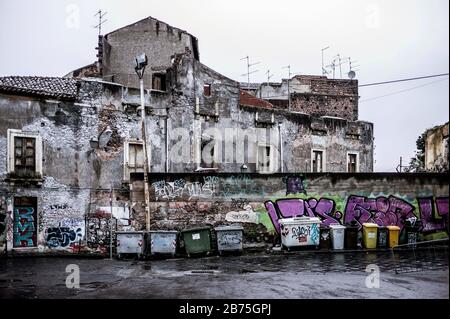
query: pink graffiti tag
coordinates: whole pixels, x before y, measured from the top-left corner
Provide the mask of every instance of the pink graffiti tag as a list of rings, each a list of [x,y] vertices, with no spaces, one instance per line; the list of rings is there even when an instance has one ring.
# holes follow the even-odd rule
[[[265,202],[265,206],[277,232],[280,233],[280,226],[278,220],[281,218],[286,218],[306,216],[311,217],[318,217],[324,225],[339,223],[342,216],[341,212],[335,212],[335,204],[333,200],[325,198],[318,200],[314,198],[308,199],[280,199],[275,202],[269,201]]]
[[[435,199],[435,200],[431,197],[428,198],[419,198],[418,201],[421,219],[423,228],[422,227],[422,232],[430,232],[445,231],[448,223],[449,207],[449,197],[440,197]]]
[[[395,225],[403,229],[406,219],[413,217],[416,217],[414,213],[414,207],[404,200],[391,195],[387,198],[382,196],[375,198],[368,198],[364,196],[355,196],[353,195],[348,198],[345,210],[344,222],[349,223],[353,220],[357,221],[359,227],[361,228],[363,223],[375,223],[381,226]]]

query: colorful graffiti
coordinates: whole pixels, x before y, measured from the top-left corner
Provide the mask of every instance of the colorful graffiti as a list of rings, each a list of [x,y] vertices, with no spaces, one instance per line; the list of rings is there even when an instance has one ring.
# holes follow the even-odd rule
[[[288,176],[283,178],[283,181],[286,185],[286,195],[293,194],[303,194],[307,195],[305,184],[305,180],[304,176],[300,175],[299,176],[291,175],[293,176]]]
[[[381,226],[396,225],[402,230],[407,219],[417,217],[414,213],[414,206],[402,199],[394,196],[386,197],[382,196],[371,198],[364,196],[357,196],[353,195],[348,197],[345,212],[344,223],[349,223],[355,219],[361,228],[363,223],[375,223]]]
[[[319,235],[320,233],[318,224],[303,225],[297,226],[290,226],[281,224],[281,236],[285,238],[286,243],[290,242],[289,243],[297,245],[319,245]]]
[[[184,196],[189,196],[188,201],[195,197],[196,198],[209,198],[213,196],[216,192],[216,187],[218,183],[218,177],[212,176],[204,176],[204,183],[198,182],[187,182],[183,179],[178,179],[173,182],[159,181],[151,184],[154,188],[156,200],[163,199],[168,200],[172,200],[177,198],[181,198]]]
[[[14,224],[13,229],[14,247],[32,247],[36,246],[36,241],[35,212],[33,207],[14,207]]]
[[[0,197],[0,247],[5,239],[7,223],[6,203],[6,199],[4,197]]]
[[[220,191],[216,194],[223,197],[243,196],[248,195],[254,196],[256,193],[260,196],[266,196],[266,191],[264,183],[255,183],[254,179],[250,176],[246,174],[241,175],[234,175],[221,180],[220,187]]]
[[[422,233],[444,231],[448,230],[449,210],[449,197],[438,197],[434,199],[432,196],[427,198],[418,198],[418,204],[420,212],[420,218],[422,222]]]
[[[47,233],[46,240],[48,247],[53,248],[62,248],[69,247],[73,243],[75,243],[82,238],[83,234],[82,233],[82,229],[78,228],[75,230],[68,227],[53,227],[47,229]]]
[[[300,216],[314,217],[318,217],[324,225],[328,225],[337,223],[341,223],[342,213],[338,211],[335,211],[335,201],[327,198],[321,198],[318,200],[315,198],[304,199],[296,198],[288,198],[286,199],[281,199],[274,201],[266,201],[265,206],[270,217],[277,232],[280,233],[280,225],[278,221],[281,218],[302,217]]]
[[[413,220],[420,219],[422,223],[421,233],[448,231],[449,200],[448,197],[428,197],[416,199],[417,204],[393,195],[372,197],[356,195],[351,195],[345,200],[326,198],[315,197],[305,198],[294,198],[290,197],[266,201],[264,205],[267,212],[277,233],[281,234],[279,219],[304,216],[311,217],[318,217],[324,225],[337,224],[348,224],[355,220],[361,230],[363,223],[375,223],[381,226],[395,225],[403,229],[407,220]],[[345,208],[341,210],[337,209],[338,205]]]

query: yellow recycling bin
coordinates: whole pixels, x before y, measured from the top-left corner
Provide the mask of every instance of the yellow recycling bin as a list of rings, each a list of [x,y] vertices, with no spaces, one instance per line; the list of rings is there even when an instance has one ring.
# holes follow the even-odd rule
[[[396,226],[387,226],[388,230],[388,234],[389,248],[391,248],[398,245],[399,241],[400,227]]]
[[[377,245],[377,235],[378,225],[373,223],[363,223],[363,243],[365,248],[370,249],[375,249]]]

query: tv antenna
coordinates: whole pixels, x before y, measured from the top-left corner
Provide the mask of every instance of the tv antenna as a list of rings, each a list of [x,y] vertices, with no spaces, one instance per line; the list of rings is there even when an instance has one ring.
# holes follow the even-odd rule
[[[353,67],[358,67],[359,65],[354,66],[353,64],[352,66],[352,61],[350,57],[348,58],[349,68],[348,76],[350,79],[354,79],[356,77],[356,73],[357,69],[353,69]],[[357,62],[358,61],[353,61],[353,63]]]
[[[248,88],[250,88],[250,74],[252,74],[259,71],[259,70],[250,71],[250,69],[251,67],[260,63],[262,62],[250,63],[250,59],[249,56],[247,56],[243,58],[240,59],[242,60],[246,59],[247,61],[247,73],[242,74],[241,76],[247,76],[248,84]]]
[[[329,46],[326,47],[321,49],[322,57],[322,75],[325,75],[329,73],[325,68],[324,65],[324,51],[330,48]]]
[[[102,13],[102,12],[100,9],[94,16],[94,17],[98,15],[98,17],[99,21],[97,25],[93,26],[93,28],[98,28],[98,34],[101,35],[101,28],[103,24],[107,21],[108,21],[107,19],[103,20],[103,17],[108,13],[106,12]]]
[[[273,74],[270,74],[270,70],[266,70],[268,71],[265,73],[267,76],[267,83],[271,82],[270,81],[270,78],[274,77],[273,76]]]

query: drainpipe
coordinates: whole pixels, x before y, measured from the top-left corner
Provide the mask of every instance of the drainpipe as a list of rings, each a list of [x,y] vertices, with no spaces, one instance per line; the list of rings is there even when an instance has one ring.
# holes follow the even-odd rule
[[[280,170],[282,174],[284,172],[284,168],[283,151],[283,144],[281,131],[282,123],[280,123],[278,124],[279,140],[280,158]]]
[[[110,228],[110,259],[114,258],[113,257],[112,250],[113,244],[113,213],[112,204],[112,200],[113,194],[112,187],[111,185],[110,192]]]
[[[165,121],[165,160],[166,158],[165,165],[165,172],[168,173],[169,167],[168,148],[169,150],[168,141],[169,141],[168,136],[168,114],[166,114]]]

